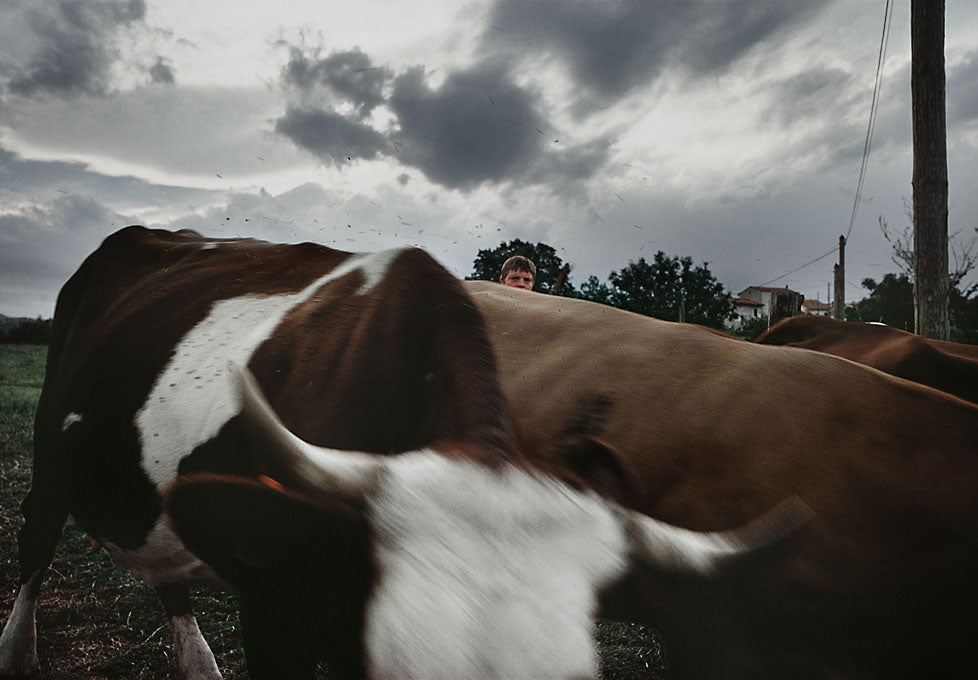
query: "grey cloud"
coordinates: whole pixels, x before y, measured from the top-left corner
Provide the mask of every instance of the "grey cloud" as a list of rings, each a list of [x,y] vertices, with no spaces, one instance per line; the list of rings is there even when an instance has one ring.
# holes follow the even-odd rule
[[[12,299],[25,307],[5,307],[0,313],[15,316],[23,314],[33,316],[38,313],[49,316],[53,313],[56,292],[89,253],[95,249],[106,235],[126,224],[123,218],[88,196],[60,196],[52,201],[0,216],[0,280],[4,289],[12,293]]]
[[[543,155],[528,173],[525,179],[532,184],[551,183],[555,185],[563,185],[565,194],[575,194],[576,183],[590,178],[607,163],[611,155],[611,150],[615,139],[613,135],[606,135],[585,143],[562,149],[552,149]]]
[[[323,59],[311,58],[297,48],[292,48],[289,63],[283,68],[283,82],[307,94],[323,86],[337,103],[346,102],[352,104],[362,119],[383,102],[383,87],[390,77],[388,68],[374,66],[367,55],[357,49],[345,52],[335,52]]]
[[[34,205],[18,212],[3,214],[0,218],[0,232],[6,245],[11,248],[24,247],[33,248],[40,242],[48,241],[55,251],[59,251],[59,244],[79,238],[83,239],[104,234],[111,225],[118,225],[124,218],[89,196],[79,195],[60,195],[52,200]]]
[[[117,32],[124,27],[144,19],[146,10],[144,0],[62,0],[58,2],[32,3],[28,9],[27,22],[34,34],[39,45],[25,65],[17,69],[7,84],[9,91],[19,95],[53,94],[61,96],[84,94],[103,95],[109,90],[111,67],[119,57],[115,44]]]
[[[149,69],[149,74],[152,82],[156,84],[167,85],[171,85],[175,84],[175,73],[169,60],[159,55],[156,61]]]
[[[634,86],[652,83],[670,69],[679,69],[687,75],[697,77],[721,73],[763,40],[790,34],[791,28],[827,4],[827,0],[800,3],[777,0],[731,0],[723,2],[694,1],[690,2],[595,2],[580,0],[553,3],[498,0],[491,13],[484,39],[485,45],[510,55],[552,53],[567,63],[575,82],[583,87],[578,104],[582,107],[597,107],[624,95]]]
[[[425,83],[422,69],[414,68],[396,78],[389,106],[397,117],[401,129],[392,137],[400,160],[421,169],[431,179],[447,186],[469,188],[486,181],[500,181],[522,174],[540,154],[543,137],[538,130],[545,125],[536,110],[540,103],[535,95],[515,84],[501,66],[483,64],[471,70],[452,73],[436,91]]]
[[[516,84],[501,62],[487,61],[468,69],[450,73],[437,89],[428,85],[423,67],[413,67],[395,77],[388,69],[373,66],[368,56],[358,51],[335,53],[323,59],[311,59],[294,49],[288,66],[283,70],[283,81],[300,95],[301,104],[292,104],[276,122],[274,130],[326,162],[339,163],[356,158],[394,156],[403,164],[420,169],[429,179],[450,188],[470,189],[484,182],[502,182],[524,177],[545,155],[543,128],[548,127],[537,111],[541,104],[537,94]],[[395,117],[390,131],[378,131],[365,121],[365,114],[382,105]],[[342,102],[354,105],[354,112],[339,113]]]
[[[46,201],[53,197],[76,195],[97,195],[104,201],[117,205],[131,204],[136,207],[148,205],[162,205],[206,200],[213,192],[206,190],[152,184],[131,176],[108,176],[93,172],[85,164],[73,162],[26,160],[0,146],[0,200],[6,191],[35,200]]]
[[[388,145],[384,136],[369,126],[352,121],[337,113],[320,109],[289,108],[283,117],[276,121],[275,130],[289,139],[298,146],[311,152],[319,158],[327,162],[338,164],[358,158],[370,159],[388,152]]]
[[[821,118],[829,105],[837,105],[840,99],[848,100],[852,96],[850,90],[852,79],[847,73],[838,69],[814,68],[772,85],[772,107],[771,112],[775,120],[786,126],[805,122],[813,118]]]
[[[176,84],[168,87],[141,87],[114,93],[111,97],[55,98],[24,99],[16,102],[16,110],[0,109],[0,122],[7,118],[17,127],[19,141],[27,147],[58,148],[67,157],[82,155],[116,159],[135,166],[164,170],[168,173],[205,174],[216,173],[238,177],[269,172],[304,160],[294,148],[283,144],[271,131],[268,121],[280,105],[279,94],[264,88],[217,88],[183,87]]]
[[[947,102],[947,116],[949,124],[964,123],[978,121],[978,51],[972,51],[965,60],[948,71],[946,84]]]

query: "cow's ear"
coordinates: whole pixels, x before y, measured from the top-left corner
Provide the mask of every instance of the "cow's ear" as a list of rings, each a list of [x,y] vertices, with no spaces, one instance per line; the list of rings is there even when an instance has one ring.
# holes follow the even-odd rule
[[[616,450],[610,445],[597,438],[586,435],[574,435],[561,444],[559,458],[565,466],[582,479],[599,494],[624,506],[631,506],[636,494],[635,487]]]
[[[329,584],[342,583],[355,589],[359,583],[366,589],[370,568],[368,528],[362,509],[340,501],[334,503],[310,498],[272,483],[238,477],[199,474],[179,478],[166,490],[165,501],[171,526],[188,548],[243,596],[306,598],[334,597],[335,593],[327,592]]]

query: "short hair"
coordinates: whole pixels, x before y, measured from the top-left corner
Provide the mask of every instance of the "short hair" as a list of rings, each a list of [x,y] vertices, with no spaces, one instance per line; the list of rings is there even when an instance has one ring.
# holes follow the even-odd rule
[[[505,278],[510,271],[522,271],[531,273],[535,280],[537,271],[535,264],[527,257],[520,255],[515,255],[510,257],[503,263],[500,274],[501,279]]]

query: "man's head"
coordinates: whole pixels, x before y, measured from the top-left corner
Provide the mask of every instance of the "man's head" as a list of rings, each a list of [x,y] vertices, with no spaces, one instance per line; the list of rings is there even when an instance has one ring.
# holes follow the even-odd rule
[[[506,260],[502,267],[499,281],[504,285],[521,288],[532,291],[535,280],[536,272],[536,267],[534,263],[526,257],[519,255],[514,255]]]

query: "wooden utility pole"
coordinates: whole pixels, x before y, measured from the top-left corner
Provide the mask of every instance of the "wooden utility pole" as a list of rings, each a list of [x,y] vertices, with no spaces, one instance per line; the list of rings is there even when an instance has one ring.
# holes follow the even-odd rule
[[[839,261],[834,268],[834,291],[835,299],[832,308],[832,315],[834,319],[844,320],[845,305],[844,301],[845,271],[845,249],[846,241],[845,236],[840,235],[839,240]]]
[[[949,333],[948,217],[944,39],[945,21],[945,0],[911,0],[911,34],[912,66],[911,70],[913,149],[914,282],[915,333],[947,341]]]

